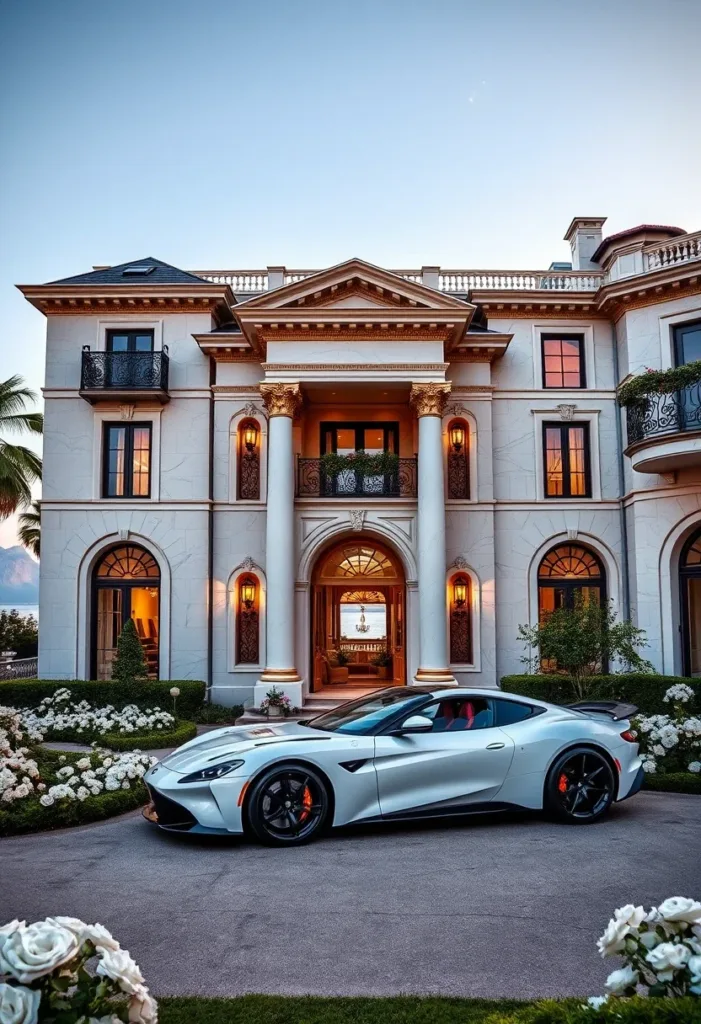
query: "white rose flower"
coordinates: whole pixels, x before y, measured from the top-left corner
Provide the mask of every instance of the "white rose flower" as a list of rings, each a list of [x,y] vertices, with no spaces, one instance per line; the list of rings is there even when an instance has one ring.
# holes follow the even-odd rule
[[[37,1024],[38,1016],[38,1011],[41,995],[40,991],[27,988],[23,986],[14,986],[4,983],[0,983],[0,1024]]]
[[[587,1002],[589,1007],[595,1010],[600,1009],[608,1000],[608,995],[604,996],[593,996],[588,998]]]
[[[667,899],[657,908],[660,916],[666,921],[675,922],[685,922],[691,924],[701,922],[701,903],[692,899],[681,897],[672,897]]]
[[[78,951],[78,944],[72,931],[48,921],[40,921],[21,929],[16,930],[5,939],[0,950],[0,972],[9,974],[22,984],[29,984],[38,978],[42,977],[74,958]]]
[[[0,927],[0,944],[2,943],[3,939],[9,936],[19,929],[26,927],[26,921],[22,920],[15,919]]]
[[[143,987],[144,979],[137,964],[125,949],[101,951],[101,959],[96,970],[97,974],[108,977],[118,982],[122,991],[130,995],[134,995]]]
[[[701,773],[701,761],[692,761],[688,766],[688,771],[695,773]]]
[[[614,911],[614,919],[619,922],[629,925],[631,929],[638,929],[641,924],[645,921],[646,913],[642,906],[635,906],[631,903]]]
[[[660,981],[671,981],[674,975],[674,971],[682,969],[691,957],[690,950],[682,944],[670,942],[663,942],[648,952],[645,959],[651,966]]]
[[[652,949],[662,941],[655,931],[650,931],[643,933],[639,936],[639,940],[646,949]]]
[[[84,925],[83,938],[91,941],[99,951],[116,951],[121,948],[119,943],[103,925],[97,923],[93,925]]]
[[[619,921],[614,918],[610,920],[604,933],[599,939],[597,943],[597,947],[602,957],[610,956],[623,950],[625,945],[625,939],[631,930],[628,924],[624,921]]]
[[[48,793],[44,793],[40,798],[40,804],[45,807],[48,807],[53,805],[55,801],[53,796]]]
[[[87,926],[82,920],[68,916],[55,916],[46,919],[47,923],[54,924],[67,929],[74,934],[79,944],[83,941],[82,937],[84,931]]]
[[[624,994],[626,990],[637,985],[638,979],[638,972],[631,968],[629,964],[623,968],[615,971],[610,974],[604,986],[610,994],[619,996]]]
[[[137,992],[133,994],[129,1002],[128,1014],[130,1024],[156,1024],[158,1017],[157,1003],[151,996],[145,987],[140,986]]]

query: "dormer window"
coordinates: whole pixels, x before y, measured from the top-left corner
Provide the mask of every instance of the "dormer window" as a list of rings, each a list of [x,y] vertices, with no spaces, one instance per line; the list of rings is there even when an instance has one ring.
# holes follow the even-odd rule
[[[122,276],[145,276],[151,273],[156,269],[155,265],[132,265],[125,268],[122,272]]]

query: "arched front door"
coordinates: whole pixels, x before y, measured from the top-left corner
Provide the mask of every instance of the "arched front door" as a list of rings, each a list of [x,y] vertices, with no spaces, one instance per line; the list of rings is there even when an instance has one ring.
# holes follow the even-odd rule
[[[701,677],[701,529],[689,538],[682,551],[679,570],[680,580],[682,641],[683,645],[683,671],[686,676]]]
[[[401,685],[406,682],[405,581],[400,560],[389,548],[373,539],[355,537],[336,544],[321,555],[314,570],[312,590],[312,637],[313,691],[319,691],[325,686],[359,685],[374,686]]]
[[[92,583],[93,596],[91,678],[99,680],[110,680],[112,676],[112,665],[116,656],[118,639],[127,618],[132,617],[142,644],[150,678],[159,678],[159,643],[160,571],[157,563],[151,554],[140,546],[128,544],[118,546],[106,552],[94,567]]]

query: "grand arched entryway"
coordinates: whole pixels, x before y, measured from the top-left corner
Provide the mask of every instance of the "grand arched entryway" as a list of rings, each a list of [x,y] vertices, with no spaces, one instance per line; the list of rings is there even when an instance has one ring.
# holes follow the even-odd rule
[[[401,561],[389,547],[373,538],[361,536],[340,541],[320,554],[313,571],[311,597],[312,690],[318,693],[327,688],[403,685],[406,681],[406,585]]]

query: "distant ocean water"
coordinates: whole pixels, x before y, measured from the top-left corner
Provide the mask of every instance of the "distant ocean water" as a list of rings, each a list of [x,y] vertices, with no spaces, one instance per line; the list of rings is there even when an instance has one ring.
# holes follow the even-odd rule
[[[23,616],[31,615],[38,620],[39,614],[39,606],[35,604],[0,604],[0,612],[15,609]]]

